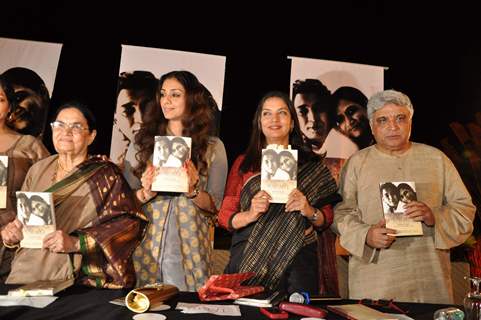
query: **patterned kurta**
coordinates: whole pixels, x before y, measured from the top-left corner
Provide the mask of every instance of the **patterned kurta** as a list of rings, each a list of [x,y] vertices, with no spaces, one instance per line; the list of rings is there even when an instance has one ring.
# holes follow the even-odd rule
[[[159,193],[157,197],[143,206],[144,211],[151,221],[144,240],[134,253],[134,264],[137,275],[137,285],[141,286],[157,282],[165,282],[176,286],[182,291],[194,291],[204,285],[211,273],[212,266],[210,257],[213,247],[212,233],[214,220],[212,215],[195,206],[192,199],[188,199],[184,194],[175,194]],[[222,200],[227,172],[227,162],[225,149],[222,141],[216,138],[211,138],[206,157],[208,164],[207,176],[200,175],[200,189],[210,193],[218,209]]]
[[[475,209],[470,196],[453,164],[442,152],[435,148],[413,142],[411,148],[402,156],[394,156],[381,152],[374,146],[361,150],[350,158],[342,170],[340,190],[344,200],[335,207],[335,211],[333,228],[339,232],[341,245],[348,250],[351,255],[349,263],[349,298],[393,299],[398,301],[434,303],[453,303],[449,249],[463,243],[472,232]],[[374,249],[366,245],[365,240],[370,226],[378,223],[383,217],[379,188],[379,183],[388,181],[415,181],[417,199],[431,208],[435,218],[435,226],[429,227],[423,224],[424,236],[398,237],[388,249]]]

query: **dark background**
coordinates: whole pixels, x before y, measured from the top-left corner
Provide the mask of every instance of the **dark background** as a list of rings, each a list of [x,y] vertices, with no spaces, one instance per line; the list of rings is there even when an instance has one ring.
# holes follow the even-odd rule
[[[476,10],[460,3],[455,5],[451,3],[430,5],[410,4],[404,1],[337,1],[333,4],[327,4],[322,1],[268,4],[264,3],[232,2],[215,8],[205,3],[172,2],[158,1],[156,5],[141,1],[109,4],[110,8],[101,8],[102,1],[78,4],[68,0],[62,3],[19,1],[15,3],[6,1],[0,14],[0,36],[4,37],[63,43],[50,114],[62,103],[75,98],[91,106],[101,126],[92,153],[109,153],[113,113],[115,108],[117,78],[122,44],[153,47],[222,55],[227,56],[221,135],[227,150],[230,163],[246,147],[252,115],[261,96],[272,89],[289,91],[290,63],[286,56],[306,57],[384,66],[389,68],[385,73],[385,88],[394,88],[409,95],[415,107],[412,140],[438,146],[439,140],[448,134],[448,123],[455,120],[465,123],[470,120],[475,111],[481,111],[481,34]]]

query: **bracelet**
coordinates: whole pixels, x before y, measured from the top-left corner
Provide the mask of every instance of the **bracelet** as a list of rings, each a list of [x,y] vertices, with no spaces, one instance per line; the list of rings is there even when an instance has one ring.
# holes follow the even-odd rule
[[[18,243],[13,245],[7,244],[6,242],[2,241],[4,246],[5,247],[11,249],[15,249],[19,248],[19,244]]]
[[[192,193],[185,193],[185,196],[189,199],[193,199],[197,197],[199,195],[200,191],[198,184],[197,184],[195,188]]]

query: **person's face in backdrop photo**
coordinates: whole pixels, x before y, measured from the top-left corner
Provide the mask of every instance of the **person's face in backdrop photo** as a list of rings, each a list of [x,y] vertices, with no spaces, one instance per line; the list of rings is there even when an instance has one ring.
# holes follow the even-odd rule
[[[170,121],[180,121],[183,115],[186,108],[186,93],[185,89],[181,83],[174,78],[169,78],[163,82],[160,94],[160,102],[163,114],[166,119]]]
[[[277,97],[271,97],[265,101],[262,107],[260,120],[261,130],[265,137],[267,144],[272,144],[287,145],[289,142],[289,133],[294,124],[289,111],[288,107],[282,99]]]
[[[39,96],[33,91],[27,88],[15,86],[15,98],[17,102],[17,106],[10,115],[8,119],[8,124],[20,133],[29,133],[26,131],[34,129],[43,127],[42,120],[47,112],[46,107]]]
[[[128,89],[121,89],[117,99],[117,103],[115,115],[115,120],[117,125],[119,129],[128,139],[132,141],[134,137],[136,132],[140,129],[142,121],[142,117],[140,107],[140,101],[135,101],[130,97]]]
[[[410,144],[409,141],[411,130],[411,118],[409,110],[405,107],[392,104],[388,104],[373,113],[371,125],[373,134],[377,143],[377,147],[386,152],[400,151],[404,151],[408,149]]]
[[[367,110],[364,108],[356,104],[349,101],[344,100],[340,100],[340,101],[337,107],[337,121],[339,129],[343,134],[351,138],[357,138],[366,133],[366,130],[369,130],[369,121],[367,117]]]
[[[303,94],[297,94],[294,99],[294,104],[302,133],[309,142],[320,148],[324,142],[329,132],[329,121],[326,112],[317,112],[313,107],[312,103],[305,100]]]

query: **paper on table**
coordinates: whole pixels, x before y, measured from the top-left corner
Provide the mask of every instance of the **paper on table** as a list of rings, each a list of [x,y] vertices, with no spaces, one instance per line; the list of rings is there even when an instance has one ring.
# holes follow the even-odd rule
[[[399,320],[414,320],[414,319],[408,316],[403,314],[399,314],[387,313],[388,316],[391,317],[395,318]]]
[[[207,305],[205,304],[189,303],[179,302],[176,307],[176,310],[183,310],[180,312],[185,313],[193,314],[198,313],[208,313],[223,316],[241,316],[240,308],[236,305],[217,305],[211,304]]]
[[[43,308],[56,300],[59,297],[53,296],[48,296],[26,297],[14,297],[6,295],[0,295],[0,306],[17,306],[21,305],[34,307],[37,308]]]

